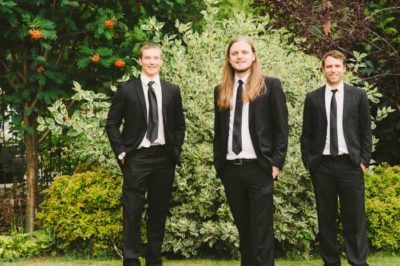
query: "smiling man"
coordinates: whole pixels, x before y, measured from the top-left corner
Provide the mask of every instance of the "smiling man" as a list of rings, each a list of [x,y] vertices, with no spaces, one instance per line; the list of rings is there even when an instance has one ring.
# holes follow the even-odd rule
[[[140,266],[139,257],[142,253],[140,230],[143,210],[146,199],[148,204],[147,216],[147,235],[146,266],[162,266],[161,255],[161,248],[163,241],[166,217],[169,209],[175,166],[179,161],[180,153],[184,138],[185,124],[179,87],[160,79],[159,74],[163,61],[161,48],[155,44],[144,44],[140,49],[139,63],[142,69],[140,77],[128,81],[119,85],[111,105],[106,123],[106,131],[111,145],[123,173],[123,266]],[[122,123],[122,132],[119,130]]]
[[[326,79],[326,85],[307,94],[304,107],[303,122],[303,130],[301,138],[301,144],[302,158],[305,166],[309,171],[312,179],[316,200],[319,228],[320,251],[325,266],[340,266],[340,251],[337,239],[338,228],[337,223],[338,197],[339,199],[345,246],[348,261],[351,265],[366,266],[367,262],[368,244],[365,211],[364,179],[363,174],[370,161],[372,143],[371,125],[368,99],[365,91],[346,84],[343,81],[346,70],[346,58],[341,52],[333,50],[325,54],[322,59],[322,70]]]
[[[287,149],[288,137],[288,115],[285,97],[279,79],[263,75],[255,48],[250,38],[240,36],[233,39],[228,46],[221,84],[215,88],[214,101],[215,116],[214,131],[214,165],[218,176],[222,181],[230,208],[239,233],[241,261],[241,266],[269,266],[274,265],[273,199],[273,181],[277,176],[284,163]]]

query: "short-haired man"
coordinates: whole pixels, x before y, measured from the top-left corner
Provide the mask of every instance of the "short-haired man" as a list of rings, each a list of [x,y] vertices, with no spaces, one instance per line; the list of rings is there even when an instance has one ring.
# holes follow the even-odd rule
[[[233,39],[228,45],[221,84],[215,88],[215,102],[214,163],[218,176],[222,181],[230,208],[239,233],[241,261],[241,266],[274,266],[273,197],[273,180],[277,178],[278,172],[283,166],[287,149],[288,137],[288,115],[285,97],[279,79],[263,75],[255,48],[250,38],[240,36]]]
[[[184,138],[185,124],[179,87],[160,79],[159,73],[163,60],[161,48],[155,44],[144,44],[140,50],[139,63],[141,67],[141,76],[119,85],[111,105],[106,123],[106,130],[109,140],[123,173],[123,266],[140,266],[139,258],[142,254],[140,231],[143,210],[146,199],[148,204],[147,235],[146,266],[156,266],[162,265],[161,252],[165,228],[165,223],[169,207],[174,176],[175,166],[178,162]],[[121,123],[123,124],[122,133],[120,129]]]
[[[304,107],[303,128],[301,139],[302,158],[305,166],[310,171],[315,194],[318,218],[320,250],[325,266],[335,266],[340,265],[340,252],[337,239],[338,228],[337,223],[338,196],[343,227],[344,242],[348,261],[351,265],[367,265],[368,242],[367,237],[367,228],[365,210],[364,178],[363,174],[370,161],[372,141],[371,135],[371,124],[368,99],[364,90],[349,85],[343,82],[346,66],[345,56],[341,52],[334,50],[325,54],[322,59],[322,70],[326,79],[325,85],[307,94]]]

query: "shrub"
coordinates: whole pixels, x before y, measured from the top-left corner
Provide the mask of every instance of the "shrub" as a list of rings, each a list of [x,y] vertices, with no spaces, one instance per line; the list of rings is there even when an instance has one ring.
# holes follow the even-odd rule
[[[366,210],[369,228],[368,230],[369,238],[372,243],[372,247],[378,250],[393,251],[400,251],[400,166],[395,166],[391,167],[386,165],[378,166],[371,173],[367,173],[365,177],[366,195]]]
[[[99,256],[115,254],[115,251],[122,241],[121,178],[112,176],[98,170],[89,172],[79,173],[69,176],[60,176],[56,177],[50,187],[43,191],[44,199],[40,206],[40,211],[37,216],[40,222],[42,227],[51,229],[56,234],[56,246],[64,252],[73,251],[94,256]]]
[[[13,261],[17,259],[28,258],[34,256],[43,254],[49,252],[54,245],[54,234],[47,230],[42,231],[34,231],[32,235],[25,233],[12,232],[10,236],[6,236],[0,235],[0,261]]]

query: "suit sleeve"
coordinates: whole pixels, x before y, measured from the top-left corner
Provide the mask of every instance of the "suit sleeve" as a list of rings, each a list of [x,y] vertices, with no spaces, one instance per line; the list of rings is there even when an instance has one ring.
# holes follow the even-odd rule
[[[370,161],[372,149],[372,138],[371,123],[371,119],[368,98],[366,94],[362,89],[362,94],[360,99],[359,112],[359,119],[360,117],[359,125],[360,153],[360,157],[361,161],[364,165],[368,166]]]
[[[306,168],[309,168],[309,161],[310,149],[312,138],[312,113],[310,103],[309,94],[307,94],[304,105],[303,114],[303,124],[301,138],[301,149],[302,159],[303,163]]]
[[[109,141],[114,152],[117,157],[121,152],[125,152],[125,148],[123,144],[122,137],[120,130],[120,126],[121,126],[124,114],[125,106],[125,101],[126,97],[123,94],[123,90],[119,84],[117,91],[113,97],[111,106],[107,116],[106,125],[106,132],[108,136]]]
[[[175,144],[175,150],[178,162],[178,164],[180,164],[180,160],[179,159],[183,144],[185,135],[185,120],[184,116],[182,103],[182,99],[179,87],[178,87],[176,96],[175,105],[175,122],[174,126]]]
[[[271,89],[273,119],[274,135],[274,146],[272,164],[282,170],[286,155],[288,143],[288,112],[286,104],[286,100],[281,84],[280,80],[277,79],[274,85]]]

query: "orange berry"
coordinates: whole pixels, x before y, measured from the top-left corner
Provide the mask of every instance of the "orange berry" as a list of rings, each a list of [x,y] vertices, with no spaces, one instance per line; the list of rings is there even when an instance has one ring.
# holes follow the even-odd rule
[[[36,70],[38,73],[41,73],[45,71],[45,70],[44,66],[41,65],[37,67]]]
[[[43,37],[43,33],[39,30],[35,29],[31,29],[27,32],[30,34],[31,39],[36,40],[42,39]]]
[[[114,63],[116,67],[120,68],[124,68],[126,64],[125,61],[121,60],[116,60],[118,61],[114,61],[116,62]]]
[[[94,63],[98,63],[100,60],[100,56],[97,54],[95,54],[91,57],[91,61]]]
[[[108,19],[104,21],[104,27],[108,29],[112,29],[113,28],[115,23],[114,20],[110,19]]]

